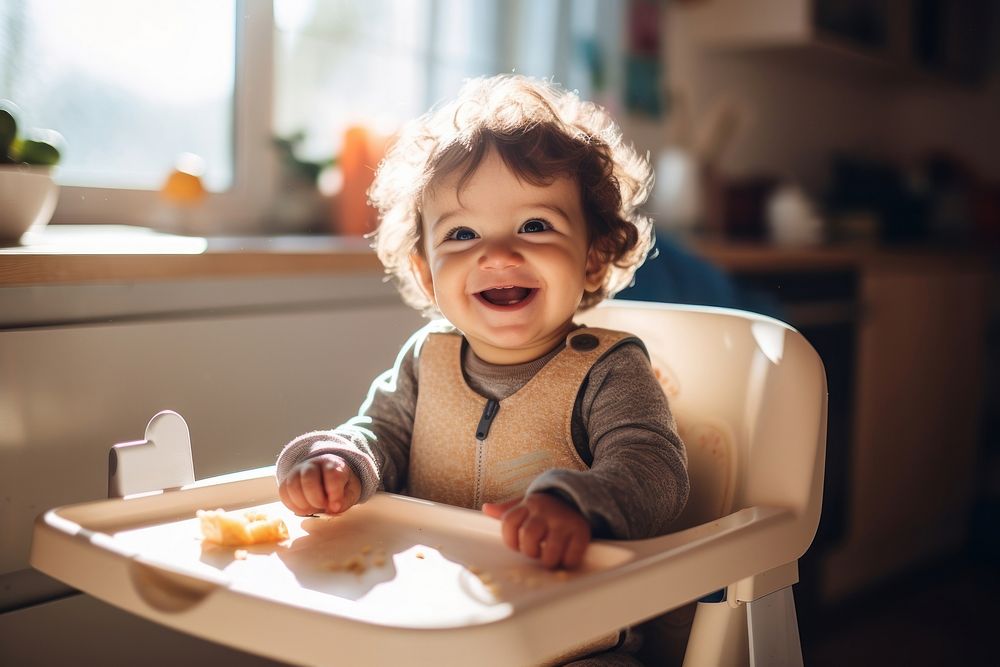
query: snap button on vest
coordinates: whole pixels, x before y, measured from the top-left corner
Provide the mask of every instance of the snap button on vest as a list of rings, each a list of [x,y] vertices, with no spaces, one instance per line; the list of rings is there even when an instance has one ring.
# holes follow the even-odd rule
[[[599,341],[597,337],[591,334],[580,334],[570,339],[570,345],[574,350],[581,351],[589,351],[594,349],[599,345]]]

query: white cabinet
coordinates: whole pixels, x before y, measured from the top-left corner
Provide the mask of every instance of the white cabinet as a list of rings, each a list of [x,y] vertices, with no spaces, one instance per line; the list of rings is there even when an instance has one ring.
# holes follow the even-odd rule
[[[108,450],[113,443],[141,439],[148,419],[159,410],[172,409],[184,416],[190,428],[196,478],[273,464],[282,445],[300,432],[337,425],[357,410],[373,378],[392,363],[401,345],[422,321],[375,272],[369,274],[287,280],[199,281],[81,287],[0,288],[0,535],[0,611],[15,609],[43,597],[27,567],[33,518],[54,506],[106,497]]]

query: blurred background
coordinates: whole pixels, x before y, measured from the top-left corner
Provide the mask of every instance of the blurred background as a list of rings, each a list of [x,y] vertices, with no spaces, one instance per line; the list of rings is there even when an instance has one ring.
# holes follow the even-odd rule
[[[996,254],[1000,236],[1000,4],[987,0],[237,0],[151,2],[131,0],[3,0],[0,4],[0,97],[15,103],[21,125],[60,132],[59,199],[51,225],[120,224],[191,236],[359,236],[376,225],[364,195],[382,153],[401,123],[454,93],[465,78],[508,71],[549,78],[610,109],[637,148],[650,156],[658,181],[647,208],[657,222],[657,248],[623,298],[734,306],[780,317],[803,331],[824,358],[831,392],[824,514],[814,546],[802,561],[797,596],[806,665],[988,663],[994,643],[978,600],[1000,594],[1000,373],[1000,319]]]

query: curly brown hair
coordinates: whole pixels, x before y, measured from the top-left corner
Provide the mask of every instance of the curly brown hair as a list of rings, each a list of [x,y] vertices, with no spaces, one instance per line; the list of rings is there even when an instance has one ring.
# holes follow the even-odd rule
[[[591,246],[610,268],[600,289],[583,294],[580,309],[588,309],[627,286],[652,245],[652,221],[638,210],[649,195],[653,179],[648,159],[623,142],[621,130],[605,110],[550,82],[517,75],[500,75],[467,81],[455,99],[408,123],[387,153],[368,193],[371,204],[379,210],[380,223],[375,235],[374,247],[388,274],[394,277],[405,302],[427,314],[437,312],[412,273],[410,256],[414,253],[423,253],[421,205],[425,194],[449,176],[460,172],[459,191],[490,152],[495,150],[510,170],[531,184],[545,186],[558,177],[574,178],[579,185]]]

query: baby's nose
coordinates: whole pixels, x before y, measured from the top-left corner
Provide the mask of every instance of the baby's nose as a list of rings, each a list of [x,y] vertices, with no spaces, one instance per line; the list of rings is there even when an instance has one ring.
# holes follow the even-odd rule
[[[490,270],[500,270],[520,266],[523,262],[523,257],[513,248],[509,244],[502,242],[493,242],[484,244],[483,251],[479,259],[479,264],[480,268]]]

